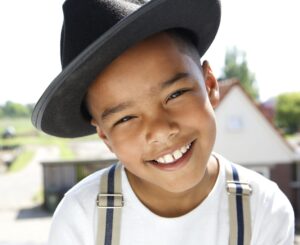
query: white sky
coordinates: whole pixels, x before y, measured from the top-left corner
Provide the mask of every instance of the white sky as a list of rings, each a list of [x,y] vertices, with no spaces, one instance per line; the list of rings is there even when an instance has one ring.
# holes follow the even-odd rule
[[[265,100],[270,97],[286,91],[300,91],[299,61],[300,53],[300,35],[299,31],[300,21],[300,0],[222,0],[222,19],[220,29],[215,41],[204,58],[208,59],[217,78],[221,75],[221,68],[223,67],[226,48],[235,47],[246,52],[248,64],[251,71],[255,73],[259,88],[261,99]],[[0,28],[1,32],[0,45],[0,105],[9,100],[21,103],[35,103],[47,86],[61,70],[60,66],[59,45],[62,21],[61,0],[15,0],[13,1],[0,1]]]

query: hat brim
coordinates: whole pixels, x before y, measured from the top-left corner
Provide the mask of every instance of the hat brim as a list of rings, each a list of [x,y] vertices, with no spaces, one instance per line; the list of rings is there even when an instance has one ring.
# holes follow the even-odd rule
[[[51,135],[68,138],[79,137],[96,133],[94,128],[82,113],[82,102],[88,87],[101,71],[117,57],[128,48],[147,37],[159,32],[170,29],[182,29],[192,33],[195,38],[197,48],[201,56],[205,53],[215,37],[220,23],[220,6],[218,1],[204,0],[152,0],[119,22],[100,37],[87,48],[78,56],[57,76],[45,91],[35,106],[32,116],[32,123],[39,129]]]

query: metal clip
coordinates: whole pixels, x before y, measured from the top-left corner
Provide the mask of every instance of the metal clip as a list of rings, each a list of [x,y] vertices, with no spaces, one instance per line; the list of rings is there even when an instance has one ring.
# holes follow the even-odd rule
[[[121,208],[124,206],[124,202],[123,195],[119,193],[110,194],[100,193],[99,193],[97,197],[96,203],[97,203],[98,208],[106,208],[108,209]],[[109,198],[113,198],[113,206],[108,206],[108,200]]]
[[[252,193],[252,188],[250,184],[246,182],[232,181],[227,181],[227,190],[228,194],[232,194],[240,196],[250,196]],[[237,191],[237,187],[240,187],[242,191],[243,192],[239,193]]]

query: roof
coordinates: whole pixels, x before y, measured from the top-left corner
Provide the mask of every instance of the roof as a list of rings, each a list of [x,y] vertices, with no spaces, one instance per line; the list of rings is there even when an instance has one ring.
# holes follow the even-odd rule
[[[237,85],[240,86],[240,82],[239,80],[235,78],[230,78],[232,79],[220,80],[218,81],[219,85],[220,99],[220,103],[227,94],[231,89],[233,87]]]
[[[219,82],[219,84],[220,100],[219,105],[221,104],[224,99],[229,93],[231,89],[237,86],[241,89],[242,92],[249,101],[257,110],[261,115],[263,117],[279,136],[280,138],[286,146],[294,152],[295,152],[295,150],[284,137],[283,133],[276,127],[272,119],[265,114],[263,109],[260,104],[254,101],[254,100],[246,91],[242,86],[240,82],[237,78],[233,78],[229,79],[217,81]]]

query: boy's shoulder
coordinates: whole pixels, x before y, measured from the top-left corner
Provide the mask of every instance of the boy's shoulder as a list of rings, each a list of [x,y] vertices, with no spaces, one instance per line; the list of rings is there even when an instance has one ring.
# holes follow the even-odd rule
[[[253,191],[253,195],[262,195],[266,197],[270,197],[275,194],[273,193],[281,192],[281,191],[278,186],[275,182],[267,178],[261,174],[251,169],[245,167],[239,164],[232,162],[231,162],[225,158],[219,155],[217,156],[222,160],[219,160],[224,162],[222,163],[227,165],[227,166],[231,164],[236,168],[239,175],[240,180],[242,181],[246,181],[251,187]]]
[[[236,169],[238,173],[240,180],[248,182],[254,190],[258,189],[263,192],[268,189],[278,188],[276,183],[273,181],[267,178],[261,174],[255,171],[245,167],[239,164],[232,162],[221,155],[219,154],[214,153],[218,159],[220,164],[220,167],[223,168],[229,167],[229,169],[231,169],[230,165],[233,165]]]
[[[247,182],[251,186],[252,190],[251,199],[252,209],[254,213],[261,215],[264,213],[266,214],[271,211],[274,217],[281,218],[287,218],[287,216],[293,216],[293,209],[290,202],[286,196],[278,186],[275,182],[265,177],[259,173],[255,171],[229,161],[223,157],[218,155],[221,163],[223,160],[223,164],[233,164],[236,168],[241,179]]]
[[[97,195],[99,191],[99,186],[101,177],[106,169],[107,168],[96,171],[83,179],[66,192],[63,198],[57,207],[53,215],[53,219],[49,237],[51,238],[49,244],[57,244],[57,241],[61,241],[64,240],[69,241],[74,235],[74,242],[77,238],[77,234],[85,234],[83,239],[87,239],[86,244],[92,244],[93,234],[93,227],[96,211],[97,210],[96,201]],[[61,230],[67,231],[62,234]]]

